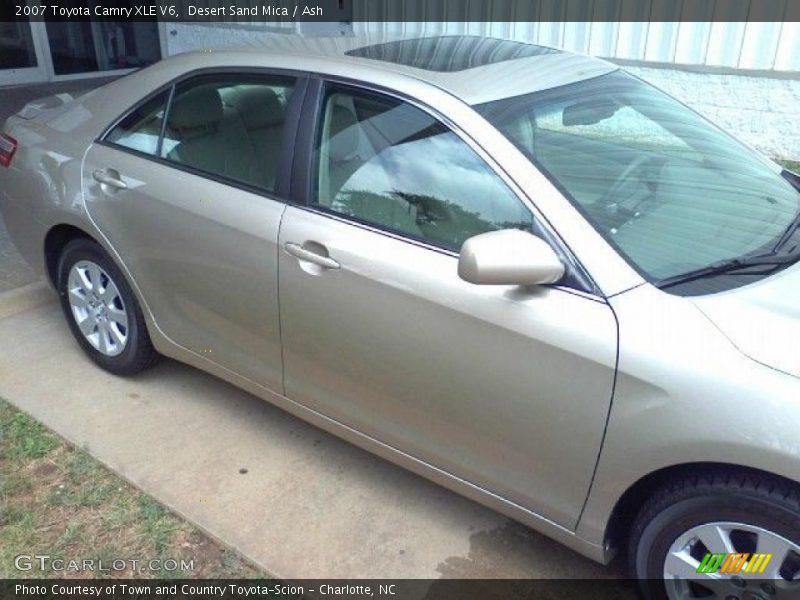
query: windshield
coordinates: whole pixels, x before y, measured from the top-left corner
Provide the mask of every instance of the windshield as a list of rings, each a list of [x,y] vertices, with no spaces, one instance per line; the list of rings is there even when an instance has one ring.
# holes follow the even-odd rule
[[[500,100],[474,107],[557,184],[599,232],[650,282],[670,278],[723,261],[752,254],[769,253],[797,216],[800,193],[763,159],[674,99],[621,70],[609,74],[551,90]],[[715,291],[753,281],[753,277],[721,277]]]

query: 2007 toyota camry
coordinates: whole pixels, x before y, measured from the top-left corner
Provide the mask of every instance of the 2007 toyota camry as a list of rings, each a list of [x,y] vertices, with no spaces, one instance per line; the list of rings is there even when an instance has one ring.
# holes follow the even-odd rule
[[[260,47],[175,56],[76,99],[51,98],[30,104],[6,122],[0,143],[0,207],[19,252],[57,287],[67,321],[80,346],[99,366],[118,374],[135,374],[163,354],[209,371],[312,422],[530,526],[601,562],[626,547],[634,576],[650,580],[653,595],[713,597],[791,590],[800,573],[800,287],[799,178],[727,135],[677,101],[609,63],[534,45],[468,36],[386,40],[275,37]],[[724,553],[740,562],[714,565]]]

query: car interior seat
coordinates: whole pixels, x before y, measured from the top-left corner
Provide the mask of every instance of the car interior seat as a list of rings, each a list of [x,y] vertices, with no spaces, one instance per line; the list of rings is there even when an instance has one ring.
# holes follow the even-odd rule
[[[171,107],[168,119],[168,127],[177,140],[177,144],[167,154],[168,159],[211,173],[247,181],[255,156],[255,152],[238,112],[224,107],[220,94],[214,86],[207,85],[193,88],[178,96]]]
[[[277,167],[281,156],[283,131],[285,120],[285,109],[277,93],[269,86],[253,86],[239,90],[231,101],[231,106],[238,111],[256,156],[250,166],[249,180],[254,183],[269,190],[274,190]]]

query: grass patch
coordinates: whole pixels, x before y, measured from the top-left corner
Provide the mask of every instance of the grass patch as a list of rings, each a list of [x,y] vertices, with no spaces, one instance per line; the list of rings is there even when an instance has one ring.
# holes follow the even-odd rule
[[[800,162],[786,159],[775,159],[776,161],[787,169],[796,173],[800,173]]]
[[[7,451],[8,458],[12,463],[17,464],[32,459],[38,459],[45,456],[59,444],[58,439],[39,424],[25,415],[12,410],[7,406],[0,408],[0,442]]]
[[[223,547],[102,466],[84,449],[75,449],[31,418],[0,399],[0,578],[56,577],[195,578],[265,578],[269,576],[253,567],[235,552]],[[63,561],[93,559],[109,567],[116,558],[126,560],[124,568],[101,571],[54,571],[51,566],[43,572],[36,569],[21,571],[15,567],[15,557],[20,555],[47,555]]]

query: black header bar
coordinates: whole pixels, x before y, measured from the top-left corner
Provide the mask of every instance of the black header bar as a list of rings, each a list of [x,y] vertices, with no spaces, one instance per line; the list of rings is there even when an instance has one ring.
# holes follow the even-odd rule
[[[422,22],[443,21],[476,22],[734,22],[800,22],[800,0],[469,0],[35,0],[1,0],[0,20],[79,21],[102,20],[106,21],[229,22],[255,23],[328,22]]]
[[[32,580],[0,580],[0,596],[5,600],[215,600],[257,600],[272,599],[295,600],[429,600],[559,600],[567,599],[616,600],[639,600],[639,582],[632,580],[433,580],[427,579],[327,580],[319,579],[286,581],[274,580],[131,580],[114,579],[96,580],[66,579]]]

